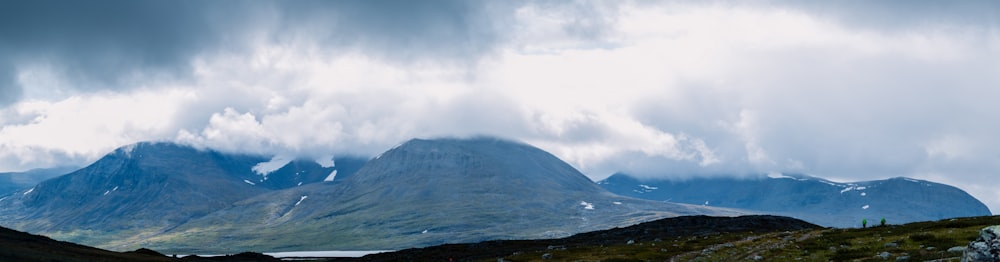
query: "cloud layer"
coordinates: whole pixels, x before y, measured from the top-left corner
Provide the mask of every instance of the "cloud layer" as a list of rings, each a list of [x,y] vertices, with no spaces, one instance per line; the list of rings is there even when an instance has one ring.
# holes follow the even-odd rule
[[[764,2],[513,2],[311,1],[232,3],[104,1],[72,4],[31,1],[0,8],[0,115],[0,172],[67,164],[84,165],[116,147],[143,140],[167,140],[228,151],[326,159],[339,154],[373,155],[412,137],[493,135],[525,141],[552,152],[597,180],[619,170],[647,176],[738,175],[761,172],[801,172],[842,180],[862,180],[906,176],[956,184],[1000,211],[1000,193],[981,185],[1000,169],[1000,123],[996,123],[1000,89],[1000,31],[996,3],[988,1],[955,4],[848,1],[834,3]]]

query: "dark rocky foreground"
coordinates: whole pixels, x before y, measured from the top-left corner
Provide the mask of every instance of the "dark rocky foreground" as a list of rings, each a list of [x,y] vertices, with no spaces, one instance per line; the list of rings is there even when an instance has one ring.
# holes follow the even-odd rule
[[[54,240],[43,236],[35,235],[0,227],[0,261],[59,261],[63,262],[120,261],[281,261],[273,257],[257,253],[243,253],[234,255],[214,257],[207,257],[189,256],[181,258],[168,257],[153,250],[143,249],[127,252],[115,252],[77,244],[68,242]]]
[[[5,261],[138,261],[171,261],[166,257],[147,252],[129,252],[119,253],[62,241],[58,241],[42,236],[34,235],[5,228],[0,228],[0,260]]]
[[[821,228],[819,226],[793,218],[765,215],[755,215],[753,216],[727,217],[689,216],[662,219],[626,227],[583,233],[560,239],[524,240],[498,240],[467,244],[448,244],[423,248],[406,249],[394,252],[368,255],[361,258],[338,258],[333,261],[466,261],[492,259],[518,253],[589,246],[596,246],[627,243],[631,241],[637,242],[679,237],[703,236],[739,232],[750,232],[761,233],[783,231],[794,231]]]

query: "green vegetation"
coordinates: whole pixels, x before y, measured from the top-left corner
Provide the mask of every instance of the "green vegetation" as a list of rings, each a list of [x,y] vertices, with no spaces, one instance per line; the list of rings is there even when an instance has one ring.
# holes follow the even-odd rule
[[[879,254],[886,252],[891,262],[903,256],[909,261],[959,261],[961,254],[946,251],[951,247],[964,246],[977,237],[979,230],[987,226],[1000,224],[1000,216],[984,217],[960,218],[929,222],[845,229],[823,229],[757,234],[751,232],[718,234],[699,237],[681,237],[651,241],[600,246],[573,247],[563,250],[559,249],[519,253],[504,257],[507,261],[541,261],[543,254],[550,254],[552,261],[669,261],[819,261],[885,261]]]

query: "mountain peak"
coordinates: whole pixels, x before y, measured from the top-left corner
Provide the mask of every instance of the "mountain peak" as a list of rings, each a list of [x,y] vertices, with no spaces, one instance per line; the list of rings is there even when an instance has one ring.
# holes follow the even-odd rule
[[[394,183],[420,184],[431,183],[456,183],[456,185],[466,185],[470,182],[527,186],[553,187],[553,189],[598,192],[603,191],[588,178],[571,166],[545,151],[523,143],[488,137],[476,137],[465,139],[452,138],[434,139],[412,139],[384,153],[360,170],[355,176],[358,182],[371,182],[390,181]]]

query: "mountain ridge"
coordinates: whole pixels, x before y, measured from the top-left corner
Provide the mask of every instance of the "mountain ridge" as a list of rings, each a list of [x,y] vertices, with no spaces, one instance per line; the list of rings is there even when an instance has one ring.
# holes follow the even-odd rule
[[[619,173],[598,182],[603,187],[617,194],[653,200],[748,209],[774,214],[794,217],[825,226],[844,227],[860,227],[863,218],[873,223],[885,217],[889,223],[901,223],[936,220],[947,218],[991,215],[989,209],[981,202],[962,190],[948,185],[922,180],[901,177],[879,180],[841,183],[801,174],[783,174],[773,173],[764,175],[741,177],[709,177],[682,179],[640,179]]]

